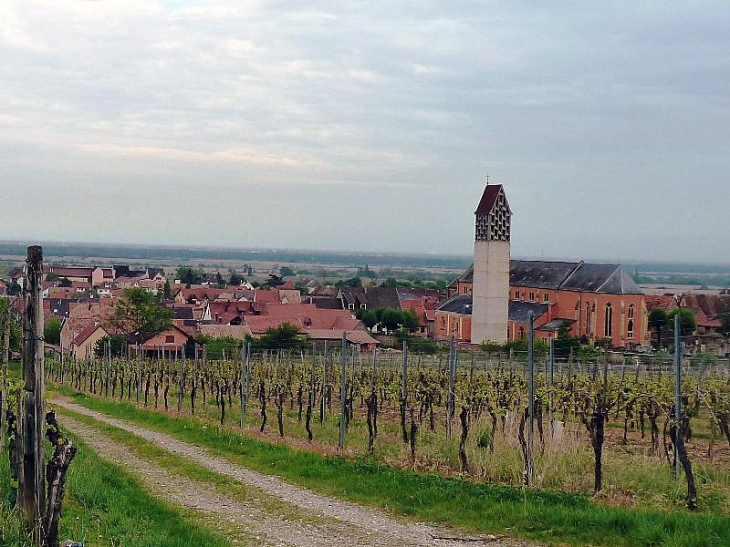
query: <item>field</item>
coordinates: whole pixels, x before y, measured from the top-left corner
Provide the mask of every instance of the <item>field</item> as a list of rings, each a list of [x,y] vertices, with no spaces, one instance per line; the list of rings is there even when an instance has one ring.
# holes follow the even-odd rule
[[[241,516],[275,508],[276,530],[285,536],[303,520],[334,544],[368,544],[348,537],[349,530],[263,493],[253,494],[220,475],[222,464],[208,461],[216,457],[266,475],[276,475],[313,492],[354,503],[379,507],[391,513],[451,527],[452,533],[475,538],[510,536],[497,545],[524,545],[514,540],[566,545],[720,545],[730,533],[730,414],[727,364],[710,360],[685,362],[682,390],[683,419],[678,423],[672,418],[674,377],[669,363],[658,357],[603,356],[591,361],[535,359],[533,437],[527,410],[529,373],[524,355],[457,351],[436,356],[388,351],[364,354],[332,348],[325,352],[264,351],[210,359],[204,354],[185,360],[161,354],[154,359],[97,358],[80,362],[47,360],[46,375],[52,403],[85,449],[80,469],[71,468],[68,515],[99,512],[90,525],[102,530],[109,522],[129,522],[131,507],[120,506],[121,515],[109,514],[108,502],[94,496],[79,501],[93,474],[116,473],[126,481],[160,511],[177,511],[178,527],[228,543],[236,529],[239,539],[230,544],[258,544],[255,520],[233,525],[165,505],[185,498],[184,492],[196,492],[196,502],[218,512],[223,506]],[[161,433],[213,454],[203,457],[168,453],[171,440],[155,445]],[[684,464],[690,465],[697,493],[689,493]],[[86,543],[111,546],[127,536],[121,523],[112,542]],[[64,516],[62,529],[78,533],[78,522]],[[112,457],[114,471],[99,471]],[[675,473],[675,444],[679,462]]]
[[[159,359],[141,361],[114,359],[48,364],[48,378],[78,390],[181,415],[195,415],[241,430],[257,439],[280,439],[294,447],[323,454],[371,455],[375,460],[403,469],[463,476],[481,482],[518,486],[529,480],[532,487],[595,495],[603,503],[662,509],[678,508],[688,503],[684,478],[675,479],[674,382],[668,362],[636,366],[632,363],[556,363],[551,376],[546,362],[538,362],[535,375],[534,438],[532,449],[535,470],[526,477],[530,431],[527,409],[527,373],[525,361],[515,356],[458,353],[458,357],[413,355],[404,358],[400,352],[365,354],[335,350],[323,353],[275,351],[223,360],[179,360],[160,355]],[[680,455],[684,446],[698,486],[698,510],[728,517],[730,498],[730,457],[728,429],[730,398],[725,365],[695,365],[684,371]],[[344,427],[340,431],[340,416],[344,416]]]

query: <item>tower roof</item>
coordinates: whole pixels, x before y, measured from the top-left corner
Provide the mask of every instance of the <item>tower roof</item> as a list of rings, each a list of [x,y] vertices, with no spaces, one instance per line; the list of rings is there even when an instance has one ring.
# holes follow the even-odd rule
[[[485,215],[492,211],[500,193],[504,193],[503,186],[500,184],[488,185],[485,188],[482,196],[475,213],[477,215]],[[507,202],[505,194],[504,198],[504,202],[510,215],[511,211]]]

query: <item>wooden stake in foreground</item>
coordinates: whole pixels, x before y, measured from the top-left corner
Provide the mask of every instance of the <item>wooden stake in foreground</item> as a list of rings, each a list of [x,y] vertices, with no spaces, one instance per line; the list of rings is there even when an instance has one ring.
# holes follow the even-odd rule
[[[44,321],[42,291],[43,273],[43,255],[41,246],[30,246],[27,250],[27,276],[24,294],[24,305],[22,373],[24,384],[22,416],[22,468],[19,472],[19,498],[27,525],[32,528],[36,545],[40,545],[42,540],[42,520],[45,504],[44,449],[45,421],[44,404]]]

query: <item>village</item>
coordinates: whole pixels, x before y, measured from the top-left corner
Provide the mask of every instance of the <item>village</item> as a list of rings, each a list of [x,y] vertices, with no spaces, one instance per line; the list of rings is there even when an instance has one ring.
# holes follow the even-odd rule
[[[231,268],[228,278],[182,266],[172,273],[158,267],[135,268],[122,264],[85,266],[47,265],[43,293],[46,324],[54,326],[46,341],[49,350],[83,360],[100,351],[100,342],[116,336],[146,355],[164,354],[185,357],[212,340],[226,340],[231,347],[286,325],[295,329],[313,348],[340,344],[344,336],[348,344],[362,351],[399,346],[404,339],[430,343],[419,347],[433,351],[453,337],[460,346],[477,348],[486,343],[509,344],[526,340],[531,315],[534,319],[535,338],[547,342],[560,336],[579,338],[583,344],[642,353],[663,348],[662,331],[667,315],[680,308],[692,318],[691,328],[682,339],[687,352],[705,351],[724,358],[730,351],[726,337],[730,315],[730,289],[694,292],[643,291],[621,264],[576,261],[516,260],[509,257],[510,211],[503,185],[487,185],[475,213],[475,263],[444,288],[427,288],[364,277],[326,283],[298,275],[288,266],[267,274],[265,280],[249,280],[250,267],[240,274]],[[114,321],[116,306],[131,291],[142,291],[153,296],[159,306],[169,311],[170,320],[160,332],[150,332],[144,341],[135,338]],[[18,294],[25,282],[25,267],[18,264],[0,284],[0,294]],[[22,299],[15,300],[16,309],[22,310]],[[489,323],[491,330],[479,327],[479,323]],[[363,272],[376,275],[366,265]]]

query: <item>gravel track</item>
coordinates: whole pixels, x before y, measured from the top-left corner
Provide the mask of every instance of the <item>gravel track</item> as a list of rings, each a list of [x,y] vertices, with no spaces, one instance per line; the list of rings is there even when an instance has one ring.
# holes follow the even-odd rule
[[[263,512],[260,503],[244,503],[224,497],[211,486],[174,474],[134,455],[125,447],[106,438],[95,429],[65,416],[60,417],[63,424],[92,446],[102,457],[129,469],[142,478],[151,491],[172,502],[209,515],[217,515],[229,522],[242,525],[248,530],[249,541],[263,545],[297,545],[305,547],[322,545],[353,546],[393,546],[397,545],[422,546],[475,546],[520,547],[534,544],[507,538],[465,536],[456,530],[417,523],[401,522],[374,509],[314,493],[304,488],[289,484],[277,477],[265,475],[244,468],[194,445],[176,439],[168,435],[129,423],[63,400],[55,399],[53,404],[136,435],[157,446],[196,463],[207,469],[229,477],[263,494],[281,501],[314,518],[309,522],[290,520]]]

